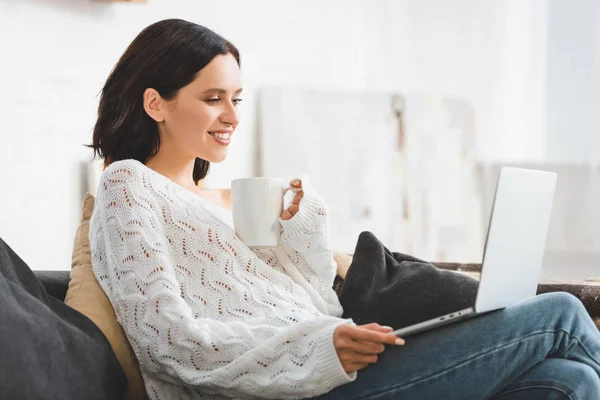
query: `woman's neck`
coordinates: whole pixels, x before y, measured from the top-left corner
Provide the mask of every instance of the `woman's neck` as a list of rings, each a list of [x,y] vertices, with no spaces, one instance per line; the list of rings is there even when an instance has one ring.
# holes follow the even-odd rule
[[[180,157],[170,156],[160,152],[146,163],[147,167],[165,176],[179,185],[183,187],[191,190],[199,188],[204,188],[204,181],[200,180],[197,185],[195,183],[193,179],[193,173],[195,162],[195,158],[188,159]]]

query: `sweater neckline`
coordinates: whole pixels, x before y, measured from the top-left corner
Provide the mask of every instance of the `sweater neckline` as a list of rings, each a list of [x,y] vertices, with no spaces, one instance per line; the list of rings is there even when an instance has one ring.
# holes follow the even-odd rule
[[[145,169],[151,173],[159,178],[164,180],[179,190],[185,193],[193,198],[193,199],[198,200],[206,207],[207,206],[215,209],[221,213],[225,214],[232,220],[232,211],[229,210],[212,202],[205,199],[201,196],[180,185],[174,181],[162,174],[148,167],[144,164],[137,160],[132,160],[139,164]]]

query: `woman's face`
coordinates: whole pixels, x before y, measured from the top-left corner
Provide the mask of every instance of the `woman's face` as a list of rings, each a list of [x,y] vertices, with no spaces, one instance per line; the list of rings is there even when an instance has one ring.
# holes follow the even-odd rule
[[[179,90],[175,97],[167,101],[163,116],[164,120],[158,125],[161,132],[161,148],[168,140],[170,147],[175,147],[176,152],[188,157],[197,157],[212,162],[220,162],[224,160],[234,132],[239,122],[239,115],[237,107],[242,90],[240,69],[234,57],[230,54],[216,56],[206,67],[200,71],[192,82]]]

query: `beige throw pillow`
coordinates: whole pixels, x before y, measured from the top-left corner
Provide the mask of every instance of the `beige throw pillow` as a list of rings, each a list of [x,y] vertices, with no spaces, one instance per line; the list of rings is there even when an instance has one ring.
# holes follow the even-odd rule
[[[117,321],[113,307],[96,279],[92,269],[91,260],[91,254],[88,236],[89,232],[89,223],[94,207],[94,197],[86,192],[82,208],[82,216],[80,225],[76,233],[73,250],[70,280],[65,300],[66,304],[84,314],[95,323],[108,339],[128,379],[125,400],[141,400],[147,398],[138,362],[122,328]]]

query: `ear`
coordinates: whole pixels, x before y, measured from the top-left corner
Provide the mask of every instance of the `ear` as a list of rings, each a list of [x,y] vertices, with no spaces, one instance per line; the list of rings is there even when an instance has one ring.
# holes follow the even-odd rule
[[[164,115],[164,103],[162,98],[159,93],[155,89],[151,88],[147,88],[143,94],[143,106],[146,113],[153,119],[157,122],[163,122],[165,118]]]

